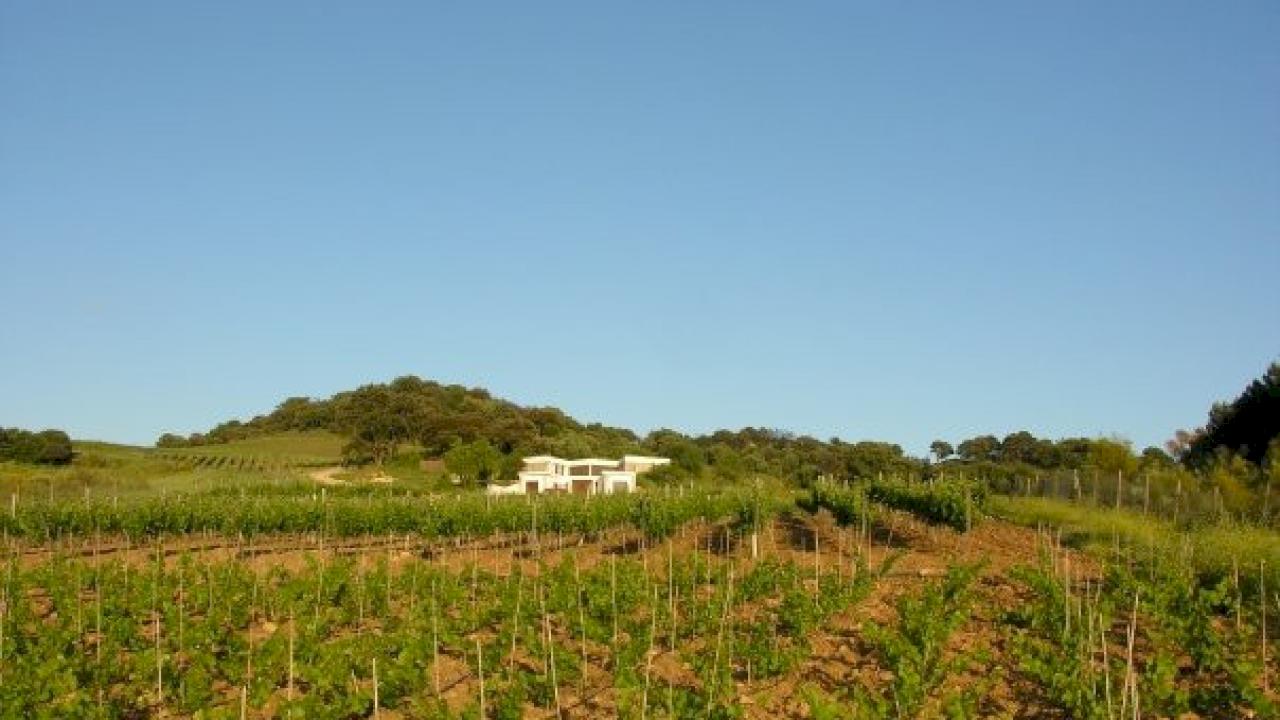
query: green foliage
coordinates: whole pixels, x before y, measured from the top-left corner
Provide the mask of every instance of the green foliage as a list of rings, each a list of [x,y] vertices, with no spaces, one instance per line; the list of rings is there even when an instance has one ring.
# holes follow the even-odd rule
[[[503,455],[486,440],[481,439],[470,443],[458,443],[443,455],[448,470],[470,484],[486,484],[497,479],[503,467]]]
[[[891,627],[868,621],[864,634],[893,676],[887,685],[864,684],[853,689],[853,700],[865,717],[892,718],[916,718],[929,699],[951,673],[963,670],[973,659],[962,654],[947,655],[949,637],[969,618],[973,583],[982,569],[979,565],[951,567],[942,581],[929,586],[918,596],[906,596],[897,603],[898,623]],[[940,703],[955,715],[972,716],[982,688],[972,687],[966,692],[941,699]]]
[[[1273,362],[1261,377],[1250,383],[1239,396],[1229,403],[1217,403],[1210,409],[1209,420],[1203,431],[1197,434],[1187,447],[1184,459],[1190,466],[1201,467],[1207,465],[1221,449],[1238,455],[1255,465],[1261,465],[1270,445],[1280,434],[1280,362]]]
[[[319,531],[333,536],[350,536],[412,533],[429,538],[539,530],[593,534],[610,527],[632,526],[654,538],[666,537],[683,524],[695,519],[718,520],[733,516],[744,502],[736,490],[719,493],[691,493],[663,498],[646,495],[511,497],[497,498],[476,494],[440,495],[366,487],[326,488],[321,492],[307,485],[281,486],[262,485],[195,494],[176,494],[119,501],[112,499],[23,503],[15,513],[0,513],[0,533],[38,538],[99,533],[118,533],[141,537],[214,531],[232,536]]]
[[[1137,459],[1133,454],[1131,445],[1128,441],[1118,438],[1100,438],[1091,441],[1087,458],[1087,466],[1108,477],[1114,477],[1119,473],[1125,476],[1132,476],[1137,470]]]
[[[923,464],[906,456],[900,446],[881,442],[846,443],[834,438],[825,442],[772,429],[746,428],[693,437],[668,429],[655,430],[643,438],[628,429],[581,423],[555,408],[524,407],[496,398],[483,389],[440,384],[408,375],[383,384],[371,384],[324,399],[288,398],[272,412],[246,421],[233,420],[185,438],[167,432],[156,443],[167,450],[221,447],[283,433],[331,432],[347,438],[343,455],[350,464],[386,463],[405,445],[415,446],[430,458],[440,457],[456,446],[485,442],[502,454],[504,470],[510,471],[521,456],[551,454],[563,457],[618,457],[625,454],[655,454],[672,459],[669,469],[654,471],[653,484],[677,484],[711,479],[728,485],[752,476],[768,476],[796,484],[807,484],[825,476],[844,480],[917,472]]]
[[[968,460],[998,460],[1000,445],[1000,441],[993,435],[982,435],[962,441],[957,447],[957,452],[959,456]]]
[[[0,428],[0,462],[5,461],[54,465],[70,464],[74,455],[71,440],[65,432],[60,430],[47,430],[35,432],[14,428]]]
[[[820,509],[825,509],[830,512],[838,524],[845,526],[855,526],[867,524],[874,520],[875,515],[867,501],[864,487],[860,485],[845,487],[825,483],[812,486],[807,496],[800,499],[797,504],[803,509],[814,514]]]
[[[869,499],[894,508],[907,511],[929,522],[946,525],[965,532],[978,522],[985,511],[986,499],[986,487],[974,482],[958,479],[945,479],[929,483],[921,483],[888,479],[872,482],[867,486],[866,494]]]
[[[1132,623],[1136,639],[1144,648],[1133,669],[1144,714],[1162,717],[1181,717],[1193,712],[1200,717],[1275,717],[1277,709],[1261,689],[1260,670],[1246,613],[1238,604],[1240,595],[1225,578],[1210,586],[1199,582],[1192,568],[1174,558],[1157,556],[1155,561],[1109,566],[1105,579],[1089,595],[1046,567],[1014,569],[1013,576],[1031,590],[1032,601],[1009,612],[1008,620],[1014,629],[1013,648],[1020,670],[1044,689],[1050,700],[1073,718],[1111,718],[1128,670],[1123,645],[1128,623]],[[1107,639],[1117,618],[1127,626]],[[1233,611],[1238,614],[1234,624],[1229,619]]]

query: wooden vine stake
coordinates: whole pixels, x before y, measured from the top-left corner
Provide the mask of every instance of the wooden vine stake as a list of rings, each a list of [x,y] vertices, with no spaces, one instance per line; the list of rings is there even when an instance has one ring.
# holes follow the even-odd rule
[[[653,600],[651,616],[651,626],[648,647],[646,654],[641,720],[646,720],[652,663],[655,653],[655,641],[657,629],[657,617],[660,604],[659,592],[655,586],[653,592]]]
[[[523,571],[517,576],[516,603],[513,616],[513,627],[511,647],[508,664],[508,669],[509,673],[514,673],[515,660],[520,624],[520,613],[522,597],[523,577]]]
[[[1269,693],[1269,680],[1267,666],[1267,652],[1265,582],[1265,560],[1260,560],[1259,588],[1259,601],[1261,612],[1261,651],[1262,669],[1261,667],[1263,689],[1264,693]]]
[[[585,623],[585,613],[582,599],[583,593],[577,552],[574,551],[574,568],[577,606],[579,618],[581,665],[582,670],[579,674],[580,693],[585,696],[586,676],[586,669],[588,665],[587,652],[587,637]]]
[[[730,611],[734,580],[734,569],[730,566],[724,604],[721,614],[713,663],[713,683],[709,693],[707,709],[707,716],[711,717],[713,711],[716,692],[719,688],[719,666],[729,612]]]
[[[296,631],[294,614],[291,608],[290,612],[289,625],[290,626],[288,648],[287,700],[292,702],[294,698],[295,656],[295,637]]]
[[[485,717],[486,711],[485,682],[483,668],[483,661],[482,650],[478,636],[474,640],[477,656],[477,666],[479,681],[479,696],[480,718]]]
[[[433,687],[435,696],[439,699],[440,693],[439,670],[438,614],[438,606],[436,592],[435,578],[432,578],[432,644],[433,660],[432,665]]]
[[[379,685],[377,667],[377,662],[376,657],[372,659],[372,673],[373,695],[373,716],[374,720],[378,720],[380,713]],[[483,711],[483,699],[481,705]]]
[[[560,694],[557,679],[554,647],[548,614],[546,610],[544,587],[539,583],[538,594],[540,609],[542,616],[543,631],[548,654],[548,666],[549,678],[553,691],[556,708],[556,717],[563,717]]]
[[[612,631],[612,641],[615,654],[616,656],[618,637],[619,633],[618,624],[617,589],[616,564],[616,556],[611,554],[610,557],[611,582]]]

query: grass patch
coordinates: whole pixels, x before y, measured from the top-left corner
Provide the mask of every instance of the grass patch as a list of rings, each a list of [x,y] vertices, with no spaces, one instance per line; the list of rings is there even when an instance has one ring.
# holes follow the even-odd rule
[[[1122,560],[1129,554],[1139,554],[1141,558],[1174,558],[1186,562],[1204,583],[1212,583],[1231,574],[1239,567],[1242,584],[1248,592],[1256,591],[1259,576],[1264,567],[1268,589],[1280,587],[1280,533],[1270,529],[1231,523],[1200,526],[1180,527],[1168,521],[1130,511],[1079,505],[1065,501],[1043,498],[994,496],[988,500],[989,512],[1008,521],[1029,527],[1044,526],[1061,529],[1064,541],[1114,559],[1118,548]]]
[[[341,463],[342,449],[347,441],[346,437],[324,430],[292,431],[254,437],[230,443],[167,449],[158,452],[167,457],[216,458],[256,461],[267,465],[286,466],[321,466]]]

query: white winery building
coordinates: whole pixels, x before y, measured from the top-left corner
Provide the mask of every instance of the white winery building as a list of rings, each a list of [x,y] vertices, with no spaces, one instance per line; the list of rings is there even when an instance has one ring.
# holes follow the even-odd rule
[[[619,460],[595,458],[567,459],[544,455],[524,458],[517,482],[506,486],[489,485],[489,494],[520,494],[567,493],[591,495],[635,492],[637,475],[659,466],[669,464],[668,458],[628,455]]]

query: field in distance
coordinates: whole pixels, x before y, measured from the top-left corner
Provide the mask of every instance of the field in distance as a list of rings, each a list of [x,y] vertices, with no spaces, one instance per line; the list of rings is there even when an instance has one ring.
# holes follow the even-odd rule
[[[33,465],[8,462],[0,463],[0,498],[16,495],[21,499],[135,497],[182,492],[199,492],[218,487],[309,481],[316,469],[337,466],[341,461],[341,449],[345,441],[340,435],[322,431],[294,431],[262,436],[232,443],[185,448],[157,449],[93,441],[74,441],[75,458],[71,464],[62,466]]]

